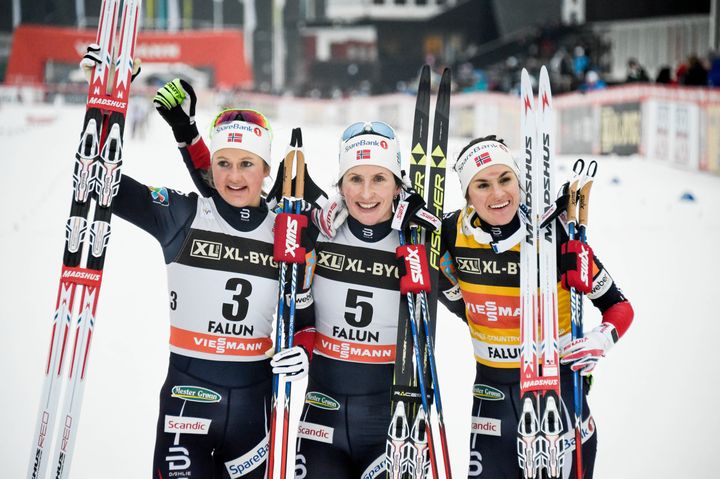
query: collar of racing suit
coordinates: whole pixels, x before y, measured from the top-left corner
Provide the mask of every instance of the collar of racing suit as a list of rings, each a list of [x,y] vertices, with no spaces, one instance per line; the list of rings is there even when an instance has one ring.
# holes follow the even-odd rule
[[[392,230],[391,223],[392,225],[392,219],[370,226],[363,224],[351,216],[348,216],[347,221],[348,226],[353,235],[360,240],[373,243],[381,240],[387,236]]]
[[[489,244],[497,254],[508,250],[519,243],[522,237],[521,222],[519,215],[517,213],[507,225],[496,226],[483,223],[473,208],[469,205],[463,212],[462,227],[463,233],[467,235],[472,235],[477,242],[483,244]]]
[[[259,206],[255,207],[250,206],[241,208],[235,207],[227,203],[217,192],[212,192],[212,198],[218,211],[224,220],[237,230],[246,232],[251,231],[258,227],[265,219],[268,213],[268,208],[263,197]]]

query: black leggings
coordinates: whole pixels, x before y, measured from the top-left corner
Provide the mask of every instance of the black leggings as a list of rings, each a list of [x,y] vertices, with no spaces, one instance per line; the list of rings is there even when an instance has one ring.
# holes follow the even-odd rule
[[[472,409],[473,419],[470,441],[470,461],[468,478],[517,479],[521,477],[517,454],[517,430],[521,405],[519,389],[519,375],[515,374],[515,378],[507,381],[488,373],[488,369],[478,366],[475,382],[475,392]],[[564,465],[561,478],[575,478],[574,452],[575,448],[573,387],[572,374],[567,370],[563,370],[561,377],[561,394],[562,398],[561,413],[563,420]],[[583,466],[585,479],[592,479],[597,445],[597,435],[594,422],[584,396],[583,401]],[[587,395],[588,387],[587,381],[583,390]]]
[[[181,371],[171,363],[166,380],[160,392],[160,411],[158,420],[152,479],[183,478],[226,478],[263,479],[265,474],[268,445],[267,433],[270,421],[271,377],[267,368],[245,363],[224,364],[224,368],[234,372],[235,377],[244,376],[243,383],[255,380],[254,384],[230,387],[200,379],[197,375]]]
[[[355,395],[339,394],[321,386],[310,378],[298,433],[295,478],[300,479],[351,479],[384,477],[385,457],[385,449],[390,419],[390,391],[365,395]]]

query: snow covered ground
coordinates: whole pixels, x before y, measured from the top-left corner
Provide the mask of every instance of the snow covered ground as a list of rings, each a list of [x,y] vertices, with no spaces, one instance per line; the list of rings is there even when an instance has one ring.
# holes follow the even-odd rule
[[[672,477],[717,478],[715,443],[720,420],[716,410],[719,373],[713,368],[720,329],[715,268],[720,265],[720,215],[714,212],[720,204],[720,178],[666,167],[640,158],[600,158],[590,209],[589,241],[634,306],[637,317],[630,331],[598,367],[589,401],[598,425],[599,442],[596,478]],[[4,477],[23,478],[27,466],[60,271],[65,222],[70,207],[72,162],[84,110],[79,107],[34,107],[28,110],[6,105],[0,111],[0,142],[2,149],[0,184],[0,327],[0,370],[5,393],[0,395],[0,462]],[[166,373],[168,328],[165,270],[160,248],[150,236],[121,220],[115,220],[99,307],[78,442],[73,463],[73,477],[146,477],[150,474],[159,389]],[[437,343],[439,370],[454,472],[457,477],[466,476],[471,396],[474,365],[467,327],[441,308]],[[193,190],[168,129],[159,118],[152,118],[146,140],[127,137],[123,171],[146,184]],[[303,128],[306,156],[314,177],[325,187],[335,181],[337,141],[343,125]],[[275,161],[279,161],[293,125],[275,121]],[[448,192],[447,209],[460,207],[461,199],[456,187]],[[590,328],[599,322],[599,313],[587,306],[586,323]],[[571,158],[560,160],[559,176],[568,176]],[[686,191],[696,196],[694,203],[679,200]],[[454,141],[449,148],[451,156],[463,145]],[[199,116],[199,125],[207,125],[208,114]],[[447,182],[453,187],[459,183],[452,175]],[[302,399],[299,393],[293,400],[298,407]]]

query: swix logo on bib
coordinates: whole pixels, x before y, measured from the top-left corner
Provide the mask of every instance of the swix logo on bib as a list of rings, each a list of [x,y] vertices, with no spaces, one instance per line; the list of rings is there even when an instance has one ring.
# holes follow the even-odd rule
[[[397,321],[400,305],[400,279],[398,263],[394,253],[399,241],[395,235],[391,235],[373,244],[372,249],[361,246],[367,244],[353,236],[348,227],[344,225],[331,243],[318,243],[316,247],[317,259],[313,281],[313,294],[315,299],[316,323],[315,353],[337,360],[360,363],[385,364],[394,362],[397,336]]]
[[[168,266],[168,285],[171,301],[170,313],[171,319],[170,347],[173,352],[204,359],[235,361],[257,361],[265,359],[263,353],[273,345],[270,339],[278,292],[277,277],[277,264],[273,258],[273,215],[269,215],[255,230],[247,232],[235,231],[220,218],[211,200],[200,199],[197,214],[181,251]]]

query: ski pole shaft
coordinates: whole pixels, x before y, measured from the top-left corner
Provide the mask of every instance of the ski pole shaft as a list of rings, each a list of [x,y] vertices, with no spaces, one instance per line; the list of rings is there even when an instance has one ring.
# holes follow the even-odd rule
[[[285,475],[286,453],[286,432],[289,416],[289,400],[286,395],[282,404],[282,411],[278,415],[280,379],[279,374],[274,374],[272,382],[272,394],[268,457],[267,464],[267,479],[273,479],[275,466],[277,429],[278,418],[282,418],[282,426],[281,433],[283,440],[281,444],[281,475]],[[287,268],[287,263],[283,262],[278,265],[279,271],[279,285],[276,330],[274,353],[278,353],[284,349],[288,336],[285,326],[285,295]],[[296,130],[293,130],[289,147],[283,162],[284,170],[282,190],[283,213],[291,212],[290,200],[292,185],[292,172],[296,154],[297,136]]]
[[[430,408],[427,397],[427,389],[425,381],[425,373],[423,363],[423,359],[419,344],[419,329],[417,323],[417,319],[415,305],[415,298],[413,294],[409,292],[406,295],[408,307],[409,320],[413,339],[413,349],[415,357],[417,374],[420,391],[422,407],[424,412],[426,424],[426,433],[428,449],[432,475],[433,479],[438,479],[438,472],[431,426],[430,419]],[[404,232],[399,231],[399,242],[402,247],[405,243]],[[423,467],[423,464],[416,464],[415,467]]]
[[[295,128],[296,138],[295,163],[296,177],[295,190],[293,193],[295,214],[300,214],[302,206],[302,199],[304,192],[304,170],[305,164],[302,149],[302,138],[300,128]],[[286,344],[288,348],[293,348],[295,328],[296,301],[298,273],[298,263],[293,263],[291,275],[290,298],[289,313]],[[281,472],[280,477],[282,479],[286,478],[289,428],[289,422],[290,402],[292,387],[291,381],[285,381],[285,397],[284,418],[282,439]],[[286,171],[291,171],[290,167]]]
[[[444,465],[446,479],[452,479],[452,474],[448,446],[445,427],[442,402],[434,352],[434,342],[431,333],[428,319],[429,313],[427,302],[427,296],[425,292],[421,292],[419,296],[421,308],[421,315],[424,332],[426,339],[426,348],[431,376],[433,393],[437,415],[440,442]],[[413,228],[411,242],[418,242],[417,233]]]

